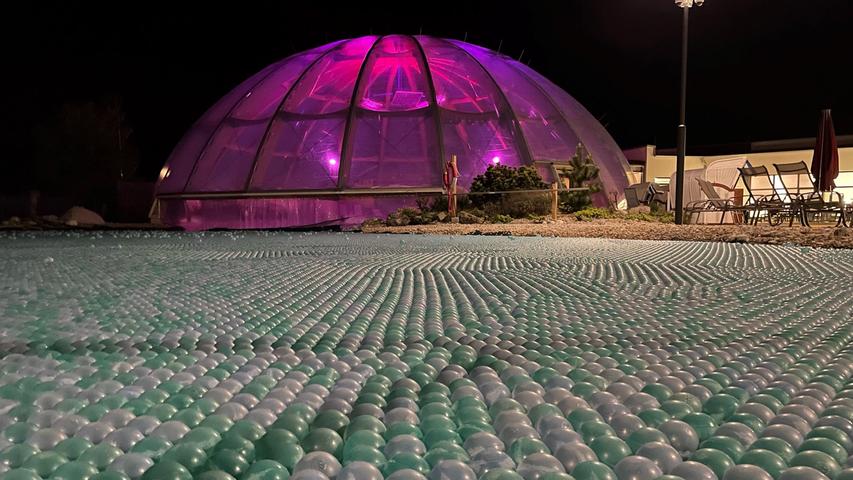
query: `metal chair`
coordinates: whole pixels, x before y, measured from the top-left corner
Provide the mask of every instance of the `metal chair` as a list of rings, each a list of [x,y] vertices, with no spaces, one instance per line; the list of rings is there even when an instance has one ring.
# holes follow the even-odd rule
[[[820,192],[815,185],[808,167],[804,161],[794,163],[784,164],[774,164],[780,181],[791,203],[796,205],[799,211],[801,223],[805,226],[810,226],[809,215],[822,215],[828,213],[836,216],[836,226],[847,225],[843,195],[839,192]]]
[[[771,226],[778,226],[787,218],[789,222],[789,226],[793,224],[793,218],[800,216],[798,207],[784,200],[775,189],[768,170],[765,166],[739,168],[740,177],[749,195],[748,204],[752,206],[744,212],[750,213],[749,223],[756,226],[760,217],[765,216]],[[767,184],[769,188],[765,189],[755,186],[759,181]],[[762,195],[757,192],[769,190],[773,193]]]
[[[716,187],[722,188],[733,193],[734,188],[718,183],[713,183],[703,179],[697,178],[697,181],[703,193],[708,199],[692,202],[685,207],[685,211],[688,215],[688,224],[693,214],[708,213],[720,213],[720,226],[724,223],[726,213],[731,213],[733,223],[738,223],[735,213],[740,213],[742,218],[743,214],[751,207],[735,205],[733,198],[723,198],[719,196]]]
[[[635,186],[630,186],[625,188],[624,193],[627,204],[627,208],[631,209],[640,206],[640,203]]]

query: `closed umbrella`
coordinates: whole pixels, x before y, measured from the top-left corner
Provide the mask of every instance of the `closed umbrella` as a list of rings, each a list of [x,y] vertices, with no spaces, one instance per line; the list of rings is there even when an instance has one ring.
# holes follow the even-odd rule
[[[818,129],[814,154],[811,166],[811,171],[816,180],[815,184],[818,191],[832,191],[835,187],[834,179],[838,176],[839,170],[839,158],[836,137],[830,110],[826,109],[821,112],[821,117]]]

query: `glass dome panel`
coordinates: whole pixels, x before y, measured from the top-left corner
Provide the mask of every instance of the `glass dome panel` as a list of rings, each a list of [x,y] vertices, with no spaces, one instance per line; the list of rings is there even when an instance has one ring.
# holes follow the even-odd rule
[[[240,100],[232,111],[219,126],[211,142],[197,162],[194,173],[187,187],[189,191],[240,191],[244,189],[259,148],[272,120],[272,115],[277,109],[286,93],[308,66],[329,48],[327,46],[293,57],[286,61],[277,69],[261,81]]]
[[[363,188],[438,187],[442,185],[442,169],[439,158],[439,151],[434,119],[428,112],[423,110],[404,115],[365,111],[359,112],[354,126],[352,156],[349,166],[347,186],[351,188]]]
[[[590,153],[600,170],[600,176],[607,199],[620,198],[624,193],[624,188],[628,186],[628,174],[630,168],[621,150],[601,123],[576,100],[549,80],[527,66],[510,60],[511,64],[539,84],[554,102],[559,109],[562,116],[569,122],[581,141]]]
[[[356,104],[363,109],[382,112],[409,111],[427,107],[430,103],[429,85],[425,74],[422,55],[413,37],[399,35],[382,37],[374,47],[365,64],[359,86],[359,93]]]
[[[468,54],[456,46],[445,40],[426,36],[417,36],[418,40],[421,44],[425,53],[436,93],[437,102],[443,109],[467,113],[498,113],[498,93],[495,84],[479,64]]]
[[[337,187],[340,162],[341,140],[346,122],[345,116],[335,116],[328,118],[311,120],[294,118],[277,121],[267,140],[252,179],[251,190],[257,191],[320,189],[332,189]]]
[[[356,224],[365,218],[386,215],[395,208],[411,205],[419,194],[439,191],[445,162],[453,155],[457,155],[461,190],[468,189],[474,177],[495,164],[516,166],[571,159],[579,140],[588,148],[599,167],[604,190],[595,201],[618,199],[629,179],[628,163],[614,141],[590,113],[564,91],[528,67],[505,56],[464,42],[429,37],[392,35],[383,37],[371,36],[337,42],[287,58],[259,72],[228,93],[197,121],[176,147],[162,171],[156,189],[167,223],[195,228],[280,227],[324,223]],[[376,193],[352,195],[351,189],[371,189]],[[539,167],[545,181],[550,181],[549,170]],[[278,208],[296,208],[285,213]]]
[[[456,154],[460,176],[459,183],[461,189],[467,189],[474,177],[483,173],[490,166],[498,164],[515,167],[525,164],[518,152],[517,143],[512,129],[507,123],[493,116],[485,118],[474,118],[444,114],[442,118],[444,144],[448,157],[452,154]]]
[[[366,56],[377,39],[375,36],[367,36],[345,42],[325,54],[318,62],[311,66],[304,76],[297,83],[285,102],[284,108],[286,112],[308,115],[320,115],[342,111],[349,108],[352,97],[352,93]]]
[[[578,141],[577,137],[551,101],[536,84],[511,66],[507,57],[503,57],[489,50],[462,42],[452,42],[472,55],[489,71],[504,93],[523,132],[529,150],[535,160],[552,160],[567,161],[571,159]]]
[[[222,120],[242,97],[260,81],[288,60],[284,60],[271,65],[243,82],[215,103],[188,131],[178,144],[167,161],[158,178],[157,191],[161,193],[178,193],[183,191],[193,170],[197,158],[203,151]]]

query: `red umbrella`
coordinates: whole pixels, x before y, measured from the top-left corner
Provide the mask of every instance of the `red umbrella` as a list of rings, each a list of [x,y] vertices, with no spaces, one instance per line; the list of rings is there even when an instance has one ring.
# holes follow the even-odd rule
[[[839,158],[836,137],[830,110],[826,109],[821,112],[821,117],[819,125],[814,154],[811,166],[811,171],[816,180],[816,188],[820,191],[832,191],[835,187],[834,179],[839,175]]]

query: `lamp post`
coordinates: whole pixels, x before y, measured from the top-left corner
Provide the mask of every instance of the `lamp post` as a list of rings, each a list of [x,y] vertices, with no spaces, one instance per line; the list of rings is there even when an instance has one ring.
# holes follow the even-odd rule
[[[685,166],[686,144],[686,104],[687,82],[688,36],[689,11],[694,5],[701,6],[705,0],[675,0],[675,4],[683,10],[682,55],[680,101],[680,116],[677,134],[677,150],[675,208],[675,223],[679,225],[683,224],[684,174]]]

